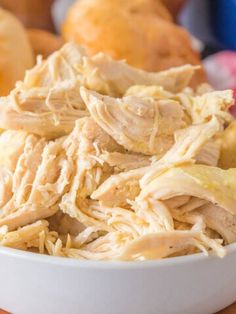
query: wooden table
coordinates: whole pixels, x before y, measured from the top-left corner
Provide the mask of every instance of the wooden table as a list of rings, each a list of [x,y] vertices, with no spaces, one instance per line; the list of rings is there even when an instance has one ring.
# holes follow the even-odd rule
[[[216,314],[236,314],[236,303],[234,303],[234,304],[224,310],[221,311]],[[2,310],[0,310],[0,314],[10,314]]]
[[[236,314],[236,303],[234,303],[234,304],[224,310],[221,311],[217,314]]]

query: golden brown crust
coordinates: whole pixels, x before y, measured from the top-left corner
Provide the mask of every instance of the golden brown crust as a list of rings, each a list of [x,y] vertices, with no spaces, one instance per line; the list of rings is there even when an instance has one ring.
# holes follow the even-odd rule
[[[97,0],[80,0],[73,5],[70,9],[63,28],[63,34],[66,39],[74,41],[85,46],[90,54],[94,54],[100,51],[102,51],[110,55],[115,59],[126,59],[128,63],[136,67],[142,68],[148,71],[157,71],[188,63],[193,64],[199,64],[200,60],[198,54],[193,51],[188,33],[182,28],[171,23],[171,19],[167,10],[157,1],[150,0],[146,1],[142,0],[123,1]],[[197,83],[205,81],[203,73],[197,73]],[[167,11],[167,14],[162,13]]]
[[[172,15],[172,16],[176,18],[179,12],[183,6],[185,4],[186,0],[158,0],[162,2]]]
[[[53,31],[54,27],[52,18],[51,13],[51,7],[54,1],[55,0],[0,0],[0,6],[14,14],[23,24],[25,27],[34,28],[38,28]]]
[[[0,95],[7,95],[14,86],[16,81],[23,79],[25,70],[33,66],[33,55],[31,47],[25,31],[21,24],[13,15],[6,11],[0,8]]]
[[[43,30],[37,29],[28,29],[27,32],[29,39],[35,55],[36,56],[40,54],[41,55],[45,58],[55,51],[61,48],[64,42],[64,40],[59,36],[57,36],[52,33]]]

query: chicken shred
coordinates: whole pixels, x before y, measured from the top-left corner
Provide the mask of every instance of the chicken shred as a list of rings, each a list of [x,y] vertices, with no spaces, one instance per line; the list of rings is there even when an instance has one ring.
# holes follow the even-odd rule
[[[214,251],[220,258],[225,255],[224,245],[236,242],[236,171],[233,158],[235,138],[234,133],[235,125],[228,110],[233,103],[232,90],[214,91],[209,85],[199,86],[195,91],[187,85],[198,66],[187,65],[156,73],[150,73],[133,68],[122,61],[115,61],[102,53],[88,57],[84,49],[72,43],[68,43],[44,61],[39,57],[34,68],[26,72],[24,80],[18,83],[8,96],[0,98],[0,245],[33,252],[71,258],[101,260],[135,260],[158,259],[203,252]]]
[[[117,141],[121,145],[130,152],[142,153],[146,155],[156,155],[161,156],[173,145],[174,139],[174,132],[179,129],[184,128],[186,125],[183,119],[184,115],[183,110],[179,104],[174,101],[168,100],[161,100],[158,102],[151,98],[147,99],[130,96],[125,97],[121,99],[117,99],[107,96],[103,96],[95,92],[89,91],[81,87],[81,95],[92,117],[100,127]],[[131,129],[131,123],[133,126]]]
[[[111,95],[118,96],[124,93],[128,87],[134,84],[143,83],[147,84],[162,83],[167,89],[174,90],[180,90],[186,86],[194,73],[199,67],[188,65],[162,72],[156,73],[150,73],[133,68],[129,66],[124,62],[120,62],[114,61],[103,54],[99,54],[93,57],[88,57],[82,48],[72,43],[68,43],[59,50],[49,56],[47,60],[43,60],[39,57],[36,66],[27,72],[23,81],[18,83],[8,96],[0,98],[0,128],[5,129],[22,130],[52,139],[68,134],[72,131],[76,120],[89,115],[84,103],[80,96],[80,86],[85,86],[100,92],[105,92]],[[126,78],[121,85],[120,77]]]

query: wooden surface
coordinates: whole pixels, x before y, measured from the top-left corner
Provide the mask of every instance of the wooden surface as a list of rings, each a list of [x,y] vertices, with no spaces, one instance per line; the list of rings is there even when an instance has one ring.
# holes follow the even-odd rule
[[[236,314],[236,303],[235,303],[226,309],[219,312],[218,314]]]
[[[219,312],[216,314],[236,314],[236,303],[232,305],[226,309]],[[10,314],[2,310],[0,310],[0,314]]]

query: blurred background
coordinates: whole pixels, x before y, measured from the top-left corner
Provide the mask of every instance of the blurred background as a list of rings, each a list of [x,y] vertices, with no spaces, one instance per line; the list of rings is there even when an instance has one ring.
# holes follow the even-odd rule
[[[203,70],[198,72],[192,83],[193,87],[207,81],[217,89],[231,88],[236,90],[236,24],[234,20],[236,12],[236,0],[96,0],[0,0],[1,13],[0,20],[0,95],[7,95],[16,82],[23,78],[25,69],[31,67],[35,62],[37,55],[41,54],[44,58],[59,48],[67,41],[74,41],[86,47],[88,54],[93,54],[99,51],[103,51],[116,59],[125,59],[132,65],[150,71],[157,71],[187,63],[203,65]]]

